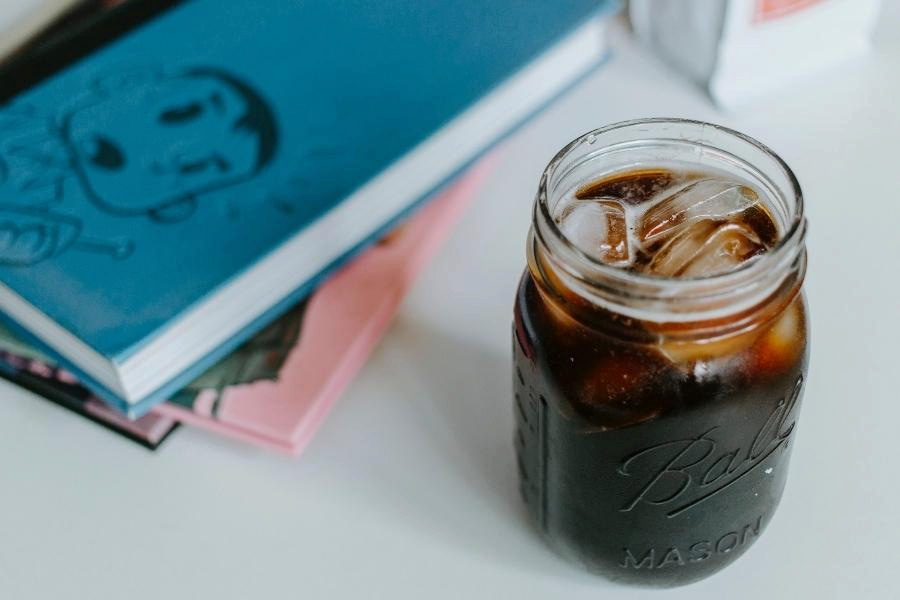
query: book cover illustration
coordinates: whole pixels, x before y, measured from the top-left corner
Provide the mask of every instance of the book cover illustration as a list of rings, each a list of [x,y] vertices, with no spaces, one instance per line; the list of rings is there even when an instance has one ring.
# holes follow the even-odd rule
[[[85,217],[93,210],[114,218],[144,218],[152,224],[171,224],[186,220],[196,212],[199,197],[251,179],[272,160],[278,136],[272,108],[251,85],[224,70],[198,66],[177,71],[148,68],[102,76],[88,83],[75,101],[48,112],[33,104],[15,104],[0,111],[0,240],[0,266],[30,267],[73,249],[121,260],[129,257],[136,247],[129,235],[92,236]],[[272,200],[277,210],[290,212],[289,202]],[[124,221],[118,229],[124,233],[134,228]],[[237,204],[230,204],[231,217],[237,219]]]

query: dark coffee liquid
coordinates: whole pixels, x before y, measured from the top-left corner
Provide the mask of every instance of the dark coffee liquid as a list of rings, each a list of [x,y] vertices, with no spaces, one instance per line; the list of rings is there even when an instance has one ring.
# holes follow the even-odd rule
[[[516,439],[522,495],[541,530],[554,545],[606,576],[648,584],[673,585],[703,578],[731,562],[751,545],[771,519],[783,491],[806,365],[806,308],[801,294],[793,297],[777,315],[750,331],[710,343],[668,344],[650,324],[627,323],[636,335],[629,338],[609,334],[622,326],[616,316],[596,309],[586,316],[584,304],[573,296],[548,291],[526,271],[517,294],[514,329]],[[642,171],[595,184],[586,193],[636,202],[653,193],[666,171]],[[755,211],[739,216],[769,244],[774,243],[774,226],[766,215]]]

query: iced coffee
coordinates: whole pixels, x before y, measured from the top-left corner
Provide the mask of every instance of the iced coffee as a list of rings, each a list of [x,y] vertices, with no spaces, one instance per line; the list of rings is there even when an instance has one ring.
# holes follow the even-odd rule
[[[807,310],[801,287],[805,270],[804,221],[799,185],[786,165],[766,147],[736,132],[704,123],[661,119],[618,124],[589,134],[569,145],[553,160],[541,180],[528,247],[528,264],[516,297],[513,348],[517,451],[522,495],[539,528],[556,548],[608,577],[650,585],[675,585],[697,580],[727,565],[749,548],[771,521],[784,487],[807,363]]]

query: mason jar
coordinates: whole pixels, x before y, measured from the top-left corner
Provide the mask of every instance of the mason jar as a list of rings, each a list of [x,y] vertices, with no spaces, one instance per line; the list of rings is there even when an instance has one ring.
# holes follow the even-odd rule
[[[741,556],[760,536],[773,517],[785,485],[808,360],[808,311],[802,288],[806,264],[804,211],[800,187],[789,167],[766,146],[736,131],[706,123],[677,119],[647,119],[616,124],[593,131],[571,142],[554,157],[540,179],[527,246],[527,264],[515,300],[513,345],[516,442],[522,496],[537,526],[554,548],[609,578],[649,585],[679,585],[707,577]],[[776,239],[768,251],[730,271],[715,275],[685,278],[660,276],[608,264],[581,250],[562,230],[555,215],[558,203],[595,181],[659,168],[714,172],[751,185],[775,223]]]

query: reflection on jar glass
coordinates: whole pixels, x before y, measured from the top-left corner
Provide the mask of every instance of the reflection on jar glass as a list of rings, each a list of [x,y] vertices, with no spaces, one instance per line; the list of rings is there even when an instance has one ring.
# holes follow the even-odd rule
[[[556,548],[609,578],[650,585],[679,585],[708,576],[736,559],[757,539],[772,518],[784,488],[808,357],[808,313],[801,287],[806,269],[805,222],[800,188],[791,170],[769,149],[746,136],[715,125],[677,119],[652,119],[611,125],[576,139],[553,159],[541,178],[527,250],[528,263],[516,297],[513,345],[517,448],[522,496],[542,532]]]

